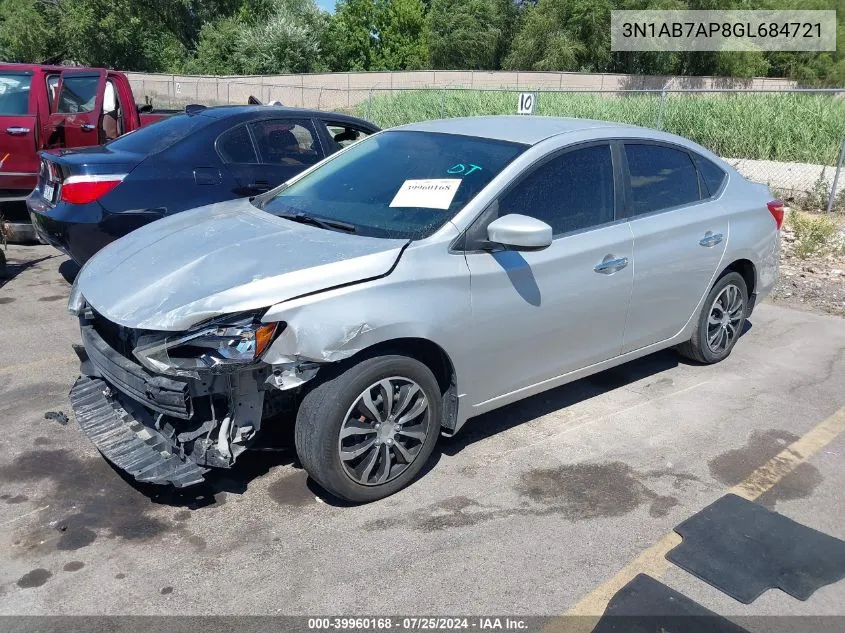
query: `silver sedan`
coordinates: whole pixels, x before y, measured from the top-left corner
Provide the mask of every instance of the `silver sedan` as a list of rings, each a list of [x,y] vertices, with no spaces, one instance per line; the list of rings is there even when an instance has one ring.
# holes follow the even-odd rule
[[[69,395],[81,426],[107,458],[141,481],[186,486],[201,482],[208,469],[231,467],[266,426],[295,410],[295,443],[301,463],[316,482],[338,497],[357,502],[379,499],[408,485],[422,469],[440,434],[454,435],[474,416],[670,346],[700,363],[715,363],[730,355],[754,306],[775,285],[783,207],[764,186],[747,181],[722,159],[687,139],[651,130],[597,121],[536,117],[482,117],[418,123],[379,133],[350,146],[278,188],[260,196],[201,208],[157,221],[109,245],[85,265],[72,290],[69,307],[80,318],[82,373]]]

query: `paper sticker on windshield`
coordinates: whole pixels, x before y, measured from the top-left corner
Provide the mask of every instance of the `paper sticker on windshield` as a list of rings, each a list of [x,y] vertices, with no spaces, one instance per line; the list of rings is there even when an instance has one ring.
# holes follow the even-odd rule
[[[394,207],[416,207],[448,210],[461,182],[461,179],[416,179],[405,181],[397,192],[389,206]]]

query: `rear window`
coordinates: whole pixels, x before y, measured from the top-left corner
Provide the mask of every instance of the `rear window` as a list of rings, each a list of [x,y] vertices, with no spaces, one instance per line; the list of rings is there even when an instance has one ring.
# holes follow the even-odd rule
[[[57,112],[62,113],[73,113],[90,112],[94,109],[99,81],[99,75],[75,75],[69,76],[65,75],[62,79],[62,85],[58,103]]]
[[[726,173],[718,166],[709,160],[697,154],[693,154],[693,156],[699,171],[710,196],[715,196],[719,191],[726,177]]]
[[[2,73],[0,76],[0,115],[24,115],[28,114],[28,107],[31,81],[32,77],[31,73]]]
[[[111,141],[106,144],[110,149],[142,154],[151,154],[159,152],[182,140],[192,133],[204,127],[215,120],[198,115],[179,114],[151,124]]]

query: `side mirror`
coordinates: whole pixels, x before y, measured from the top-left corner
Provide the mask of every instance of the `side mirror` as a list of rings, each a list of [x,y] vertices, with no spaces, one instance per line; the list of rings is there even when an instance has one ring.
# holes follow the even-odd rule
[[[487,228],[488,241],[513,250],[532,251],[544,249],[551,245],[553,234],[552,228],[546,223],[531,217],[519,214],[509,214],[492,221]]]
[[[145,104],[137,106],[137,110],[139,114],[150,112],[153,110],[153,105],[150,103],[145,103]]]

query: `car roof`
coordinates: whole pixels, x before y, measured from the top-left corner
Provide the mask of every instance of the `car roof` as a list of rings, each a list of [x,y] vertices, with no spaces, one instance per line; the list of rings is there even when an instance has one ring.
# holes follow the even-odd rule
[[[93,67],[83,67],[64,65],[33,64],[21,63],[0,63],[0,72],[33,72],[37,70],[48,72],[81,71],[93,71],[108,70],[103,68]]]
[[[330,118],[335,121],[362,124],[377,129],[375,125],[363,119],[340,113],[283,106],[261,105],[225,105],[207,107],[196,112],[203,116],[220,119],[231,117],[257,118],[264,114],[268,117],[283,116],[293,116],[305,118]]]
[[[633,129],[645,129],[625,124],[586,119],[540,116],[504,115],[456,118],[419,122],[398,127],[393,129],[413,131],[422,131],[453,134],[506,141],[533,145],[553,136],[576,131],[600,128],[606,130],[617,128],[621,131],[629,131]]]

